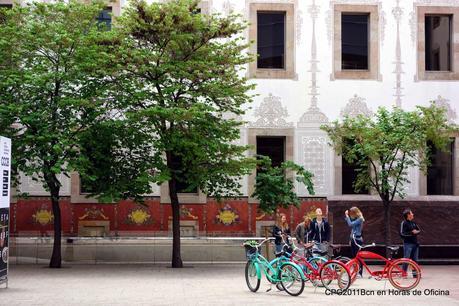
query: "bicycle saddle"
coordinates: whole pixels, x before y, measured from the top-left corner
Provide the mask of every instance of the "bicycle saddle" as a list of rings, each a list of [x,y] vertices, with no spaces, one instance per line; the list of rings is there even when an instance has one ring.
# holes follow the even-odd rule
[[[387,248],[394,252],[398,251],[400,247],[398,246],[386,246],[386,248]]]

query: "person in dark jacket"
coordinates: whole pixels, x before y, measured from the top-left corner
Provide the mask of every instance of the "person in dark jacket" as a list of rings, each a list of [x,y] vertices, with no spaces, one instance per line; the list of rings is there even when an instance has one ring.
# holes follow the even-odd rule
[[[330,236],[330,226],[327,220],[323,218],[322,210],[318,207],[316,210],[316,218],[314,218],[311,224],[312,240],[316,242],[315,249],[321,253],[327,253],[328,249],[328,244]]]
[[[418,225],[413,221],[414,215],[410,208],[408,208],[403,211],[403,215],[404,219],[401,223],[400,228],[400,234],[403,241],[404,258],[409,258],[416,262],[418,261],[419,247],[418,240],[417,242],[417,237],[420,233],[420,229]],[[406,270],[406,266],[403,268]]]
[[[280,213],[273,228],[272,234],[275,239],[275,252],[279,254],[282,250],[284,243],[284,241],[287,242],[287,236],[289,236],[291,232],[287,221],[286,216],[284,213]]]
[[[299,223],[296,228],[295,231],[295,235],[298,245],[299,248],[304,250],[307,247],[309,247],[309,244],[312,239],[311,232],[312,234],[311,227],[311,219],[306,215],[305,214],[303,221],[304,222]]]

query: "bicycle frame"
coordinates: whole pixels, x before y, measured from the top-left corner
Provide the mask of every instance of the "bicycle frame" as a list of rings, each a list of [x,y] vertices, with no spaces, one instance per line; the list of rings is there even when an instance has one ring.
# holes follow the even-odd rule
[[[308,279],[311,279],[311,275],[315,279],[320,279],[319,273],[320,269],[320,267],[315,267],[309,262],[314,259],[319,259],[324,262],[328,262],[326,261],[328,260],[322,257],[315,256],[310,258],[309,260],[294,251],[290,256],[290,261],[298,265],[303,268],[303,272],[304,272]],[[305,272],[308,271],[305,269],[309,269],[310,273]]]
[[[263,255],[261,255],[258,249],[262,244],[270,240],[268,239],[263,240],[259,245],[255,254],[253,254],[250,260],[254,261],[257,271],[257,277],[261,279],[261,273],[262,271],[270,283],[276,283],[280,281],[277,277],[279,273],[278,273],[281,267],[283,262],[290,262],[289,258],[284,255],[276,258],[269,262]],[[303,270],[296,264],[291,262],[292,264],[296,265],[300,273],[303,280],[306,280]],[[274,267],[275,263],[278,266]]]
[[[283,256],[274,259],[270,262],[263,256],[257,252],[257,256],[253,259],[260,269],[260,265],[261,266],[261,270],[269,281],[272,283],[276,283],[280,281],[277,277],[280,265],[279,266],[279,262],[283,261],[287,261],[287,258]],[[278,264],[276,268],[273,267],[276,263]],[[261,274],[260,272],[260,276],[261,278]]]
[[[388,274],[388,271],[391,266],[393,261],[392,259],[388,259],[378,254],[372,252],[366,251],[359,251],[354,259],[352,259],[349,264],[353,264],[351,262],[355,262],[356,261],[361,264],[362,264],[363,269],[364,267],[372,277],[376,277],[379,279],[387,278]],[[371,270],[367,264],[366,264],[365,260],[376,260],[383,261],[384,263],[384,268],[381,270]]]
[[[366,269],[371,276],[376,278],[376,280],[381,280],[389,277],[388,274],[389,269],[401,259],[386,258],[380,255],[373,252],[367,251],[362,251],[362,249],[375,246],[375,243],[370,244],[365,246],[359,245],[356,241],[355,236],[353,236],[354,243],[359,247],[359,251],[357,252],[356,257],[347,263],[350,268],[355,262],[362,264],[362,267]],[[381,270],[371,270],[366,263],[365,260],[378,260],[384,262],[384,268]],[[405,273],[407,272],[402,272]]]

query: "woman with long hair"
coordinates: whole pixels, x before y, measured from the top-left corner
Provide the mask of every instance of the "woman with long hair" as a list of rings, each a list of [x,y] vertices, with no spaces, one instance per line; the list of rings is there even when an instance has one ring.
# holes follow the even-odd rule
[[[272,234],[275,239],[275,252],[279,254],[282,250],[283,244],[283,240],[285,240],[286,242],[287,235],[290,235],[290,229],[287,220],[286,216],[284,213],[280,213],[277,217],[277,219],[275,225],[273,226],[273,230]]]
[[[362,234],[363,224],[365,220],[361,211],[357,207],[353,207],[345,211],[345,219],[349,227],[351,227],[350,242],[352,257],[355,258],[359,250],[359,245],[363,245],[363,239]],[[362,266],[360,263],[359,270],[359,274],[361,278],[363,271]]]

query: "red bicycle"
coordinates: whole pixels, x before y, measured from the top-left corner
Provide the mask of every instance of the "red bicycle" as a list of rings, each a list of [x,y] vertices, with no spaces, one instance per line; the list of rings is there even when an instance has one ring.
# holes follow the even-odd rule
[[[347,290],[351,284],[351,275],[345,263],[335,260],[327,260],[326,258],[317,256],[312,256],[311,250],[313,243],[312,243],[305,249],[305,253],[301,252],[299,248],[297,248],[290,237],[288,237],[291,248],[290,256],[290,260],[302,268],[307,279],[311,282],[314,287],[324,287],[330,290]]]
[[[406,258],[392,259],[393,255],[399,250],[399,246],[387,246],[391,253],[390,258],[386,258],[378,254],[368,251],[362,251],[362,249],[375,246],[375,243],[363,246],[358,244],[355,239],[355,237],[353,237],[355,244],[359,247],[359,251],[354,259],[352,259],[346,264],[348,267],[351,274],[351,284],[355,281],[358,273],[360,264],[368,271],[371,276],[377,280],[388,279],[392,286],[400,290],[410,290],[416,287],[419,283],[421,279],[421,270],[419,265],[411,259]],[[382,270],[371,270],[365,262],[365,260],[374,260],[383,261],[385,265]]]

